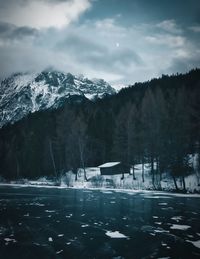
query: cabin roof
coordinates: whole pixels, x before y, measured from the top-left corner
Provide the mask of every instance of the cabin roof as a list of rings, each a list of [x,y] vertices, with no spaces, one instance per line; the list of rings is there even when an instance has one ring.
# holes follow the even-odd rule
[[[115,166],[121,163],[122,162],[109,162],[105,163],[99,166],[99,168],[106,168]]]

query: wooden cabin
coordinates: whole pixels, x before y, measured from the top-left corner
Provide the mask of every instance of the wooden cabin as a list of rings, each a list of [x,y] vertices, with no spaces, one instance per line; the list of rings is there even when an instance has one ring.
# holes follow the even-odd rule
[[[102,175],[112,175],[121,174],[123,175],[127,173],[128,174],[130,174],[130,166],[128,166],[120,162],[110,162],[103,164],[99,166],[101,174]]]

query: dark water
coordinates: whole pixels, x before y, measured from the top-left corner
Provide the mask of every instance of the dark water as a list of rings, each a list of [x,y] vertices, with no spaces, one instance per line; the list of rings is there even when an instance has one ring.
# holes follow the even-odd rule
[[[35,258],[39,259],[52,258],[113,258],[117,259],[124,258],[200,258],[200,198],[196,197],[182,197],[157,193],[125,193],[110,191],[99,191],[66,189],[18,187],[0,187],[0,258],[4,259],[11,258],[27,259]]]

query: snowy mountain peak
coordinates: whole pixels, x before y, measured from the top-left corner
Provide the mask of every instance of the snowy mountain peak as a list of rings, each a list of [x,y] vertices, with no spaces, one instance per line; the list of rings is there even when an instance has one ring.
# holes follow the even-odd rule
[[[70,73],[64,73],[52,70],[45,70],[40,73],[17,73],[3,80],[0,85],[0,127],[8,123],[12,123],[23,118],[28,114],[37,111],[51,108],[53,109],[62,106],[63,102],[71,96],[81,96],[89,99],[100,98],[105,95],[115,94],[115,90],[106,82],[102,79],[97,79],[91,80],[82,76],[76,76]]]

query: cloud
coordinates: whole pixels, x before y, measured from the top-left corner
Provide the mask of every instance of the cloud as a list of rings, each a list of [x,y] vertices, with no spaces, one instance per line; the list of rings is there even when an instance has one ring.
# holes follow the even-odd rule
[[[18,27],[12,24],[1,22],[0,23],[0,34],[1,40],[2,42],[8,40],[12,41],[13,40],[19,40],[24,38],[35,37],[38,35],[38,31],[36,29],[28,27]]]
[[[11,1],[13,0],[3,1],[5,0],[0,0],[0,13],[1,21],[9,23],[17,25],[15,26],[23,27],[23,26],[36,28],[38,29],[52,27],[60,28],[64,26],[68,25],[72,22],[77,20],[82,13],[91,7],[90,0],[70,0],[66,1],[58,0],[35,0],[31,1],[19,0]]]
[[[192,26],[188,28],[190,30],[196,33],[200,33],[200,25],[195,25],[197,26]]]
[[[123,25],[118,17],[113,16],[102,19],[87,19],[76,22],[71,21],[68,26],[58,27],[54,26],[50,27],[45,27],[38,29],[34,26],[21,26],[3,22],[0,23],[0,56],[1,64],[0,77],[16,72],[29,70],[40,71],[47,67],[52,66],[59,70],[76,74],[83,74],[91,78],[94,77],[103,78],[115,86],[131,84],[137,81],[144,81],[168,72],[182,72],[186,67],[192,67],[193,64],[197,65],[199,56],[198,33],[193,37],[189,37],[194,33],[187,34],[189,30],[183,31],[179,33],[174,30],[170,32],[160,28],[157,23],[145,24]],[[68,3],[73,1],[51,0],[38,0],[37,2],[53,5],[59,3]],[[31,6],[24,0],[19,0],[21,6]],[[174,21],[177,27],[180,28],[179,24]],[[195,48],[196,52],[192,54],[193,53]]]
[[[176,36],[168,34],[155,34],[152,36],[146,36],[145,39],[150,43],[160,45],[165,45],[174,48],[183,46],[185,43],[185,38],[181,36]]]
[[[173,20],[165,20],[157,24],[156,23],[156,27],[165,31],[169,33],[178,34],[182,33],[183,32],[181,28],[177,25],[176,21],[172,19]]]
[[[199,56],[200,52],[199,51],[198,56],[193,55],[184,57],[177,57],[173,59],[172,60],[170,65],[166,70],[165,74],[168,73],[175,73],[173,72],[180,73],[185,73],[194,68],[200,67],[200,63]]]

